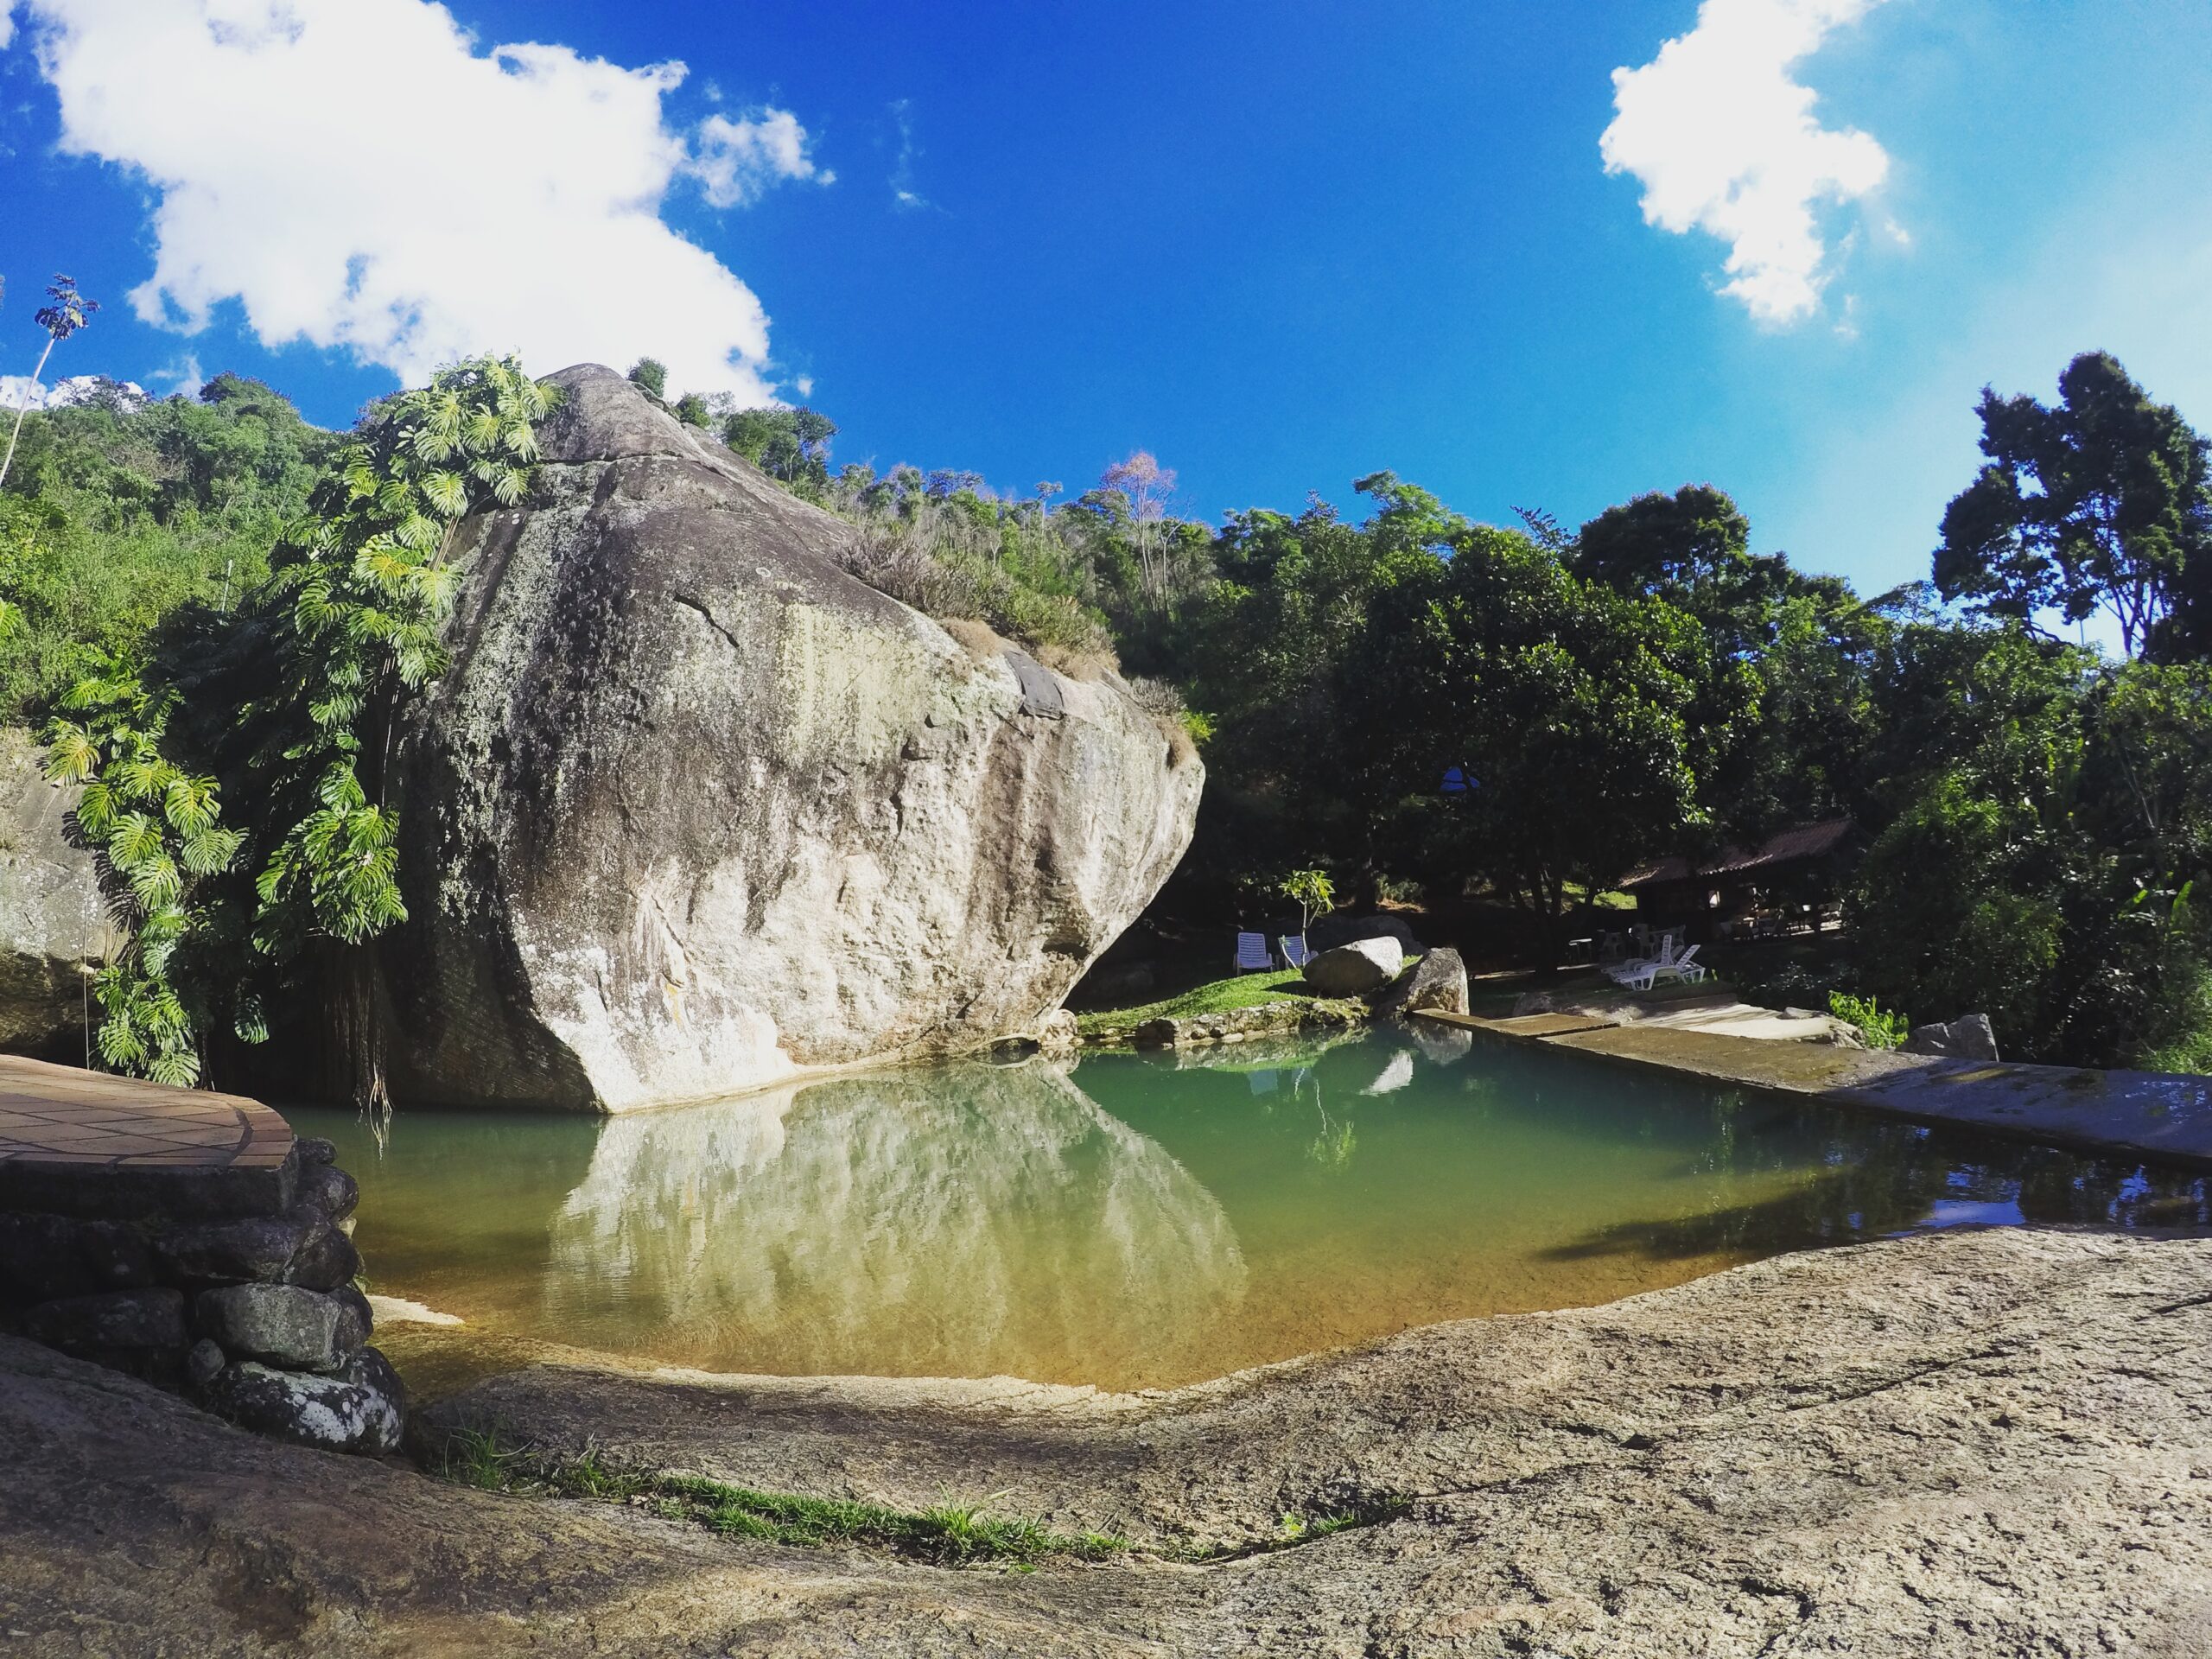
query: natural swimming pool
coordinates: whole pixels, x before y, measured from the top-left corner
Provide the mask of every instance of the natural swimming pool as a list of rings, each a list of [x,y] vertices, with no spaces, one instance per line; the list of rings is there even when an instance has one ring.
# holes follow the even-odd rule
[[[460,1316],[480,1329],[728,1371],[1027,1377],[1120,1388],[1171,1385],[1452,1318],[1599,1303],[1779,1252],[1930,1226],[1993,1222],[2199,1229],[2209,1222],[2205,1179],[1673,1080],[1586,1058],[1424,1027],[1381,1029],[1329,1048],[1222,1049],[1195,1059],[1096,1053],[1076,1064],[958,1065],[837,1077],[727,1101],[614,1118],[401,1111],[383,1148],[348,1113],[288,1109],[299,1133],[331,1135],[363,1190],[355,1234],[373,1289]]]

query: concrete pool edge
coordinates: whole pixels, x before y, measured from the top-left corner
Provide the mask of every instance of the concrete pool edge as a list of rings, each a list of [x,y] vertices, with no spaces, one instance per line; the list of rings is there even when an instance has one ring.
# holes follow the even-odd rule
[[[1954,1125],[2096,1154],[2139,1157],[2168,1165],[2212,1172],[2212,1078],[2189,1075],[1962,1060],[1642,1025],[1620,1026],[1549,1014],[1497,1020],[1425,1010],[1414,1016],[1500,1039],[1565,1050],[1707,1082],[1757,1089],[1927,1124]]]

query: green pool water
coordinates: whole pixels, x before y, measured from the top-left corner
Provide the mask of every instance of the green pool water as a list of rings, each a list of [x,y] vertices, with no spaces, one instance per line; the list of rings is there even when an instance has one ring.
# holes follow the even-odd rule
[[[373,1289],[460,1316],[475,1328],[724,1370],[1020,1377],[1122,1388],[1173,1385],[1444,1319],[1599,1303],[1781,1251],[1938,1225],[2023,1222],[2195,1228],[2208,1223],[2204,1180],[1726,1091],[1440,1029],[1376,1032],[1326,1049],[1230,1050],[1198,1063],[1103,1053],[1074,1065],[958,1065],[835,1078],[734,1100],[609,1119],[400,1111],[382,1147],[350,1114],[289,1109],[299,1132],[330,1135],[363,1187],[356,1236]]]

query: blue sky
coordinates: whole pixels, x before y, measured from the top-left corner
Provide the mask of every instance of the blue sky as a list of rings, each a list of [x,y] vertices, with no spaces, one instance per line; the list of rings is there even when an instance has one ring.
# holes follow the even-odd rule
[[[683,385],[812,401],[842,425],[836,457],[971,467],[1005,489],[1084,482],[1138,446],[1179,470],[1186,511],[1352,500],[1351,479],[1387,466],[1480,518],[1541,505],[1573,522],[1635,492],[1709,480],[1746,505],[1759,543],[1874,588],[1923,575],[1942,505],[1974,467],[1973,400],[1984,381],[2046,395],[2073,351],[2112,348],[2158,394],[2212,428],[2212,5],[2185,0],[1582,0],[1578,3],[836,6],[453,1],[450,22],[422,0],[29,0],[0,55],[0,374],[26,373],[37,353],[34,293],[59,268],[108,304],[54,366],[164,385],[229,366],[270,379],[327,423],[454,349],[522,347],[534,368],[654,350]],[[1674,200],[1688,228],[1646,222],[1646,192]],[[1618,114],[1621,167],[1609,174],[1600,141]],[[568,49],[487,60],[520,41]],[[1789,225],[1809,207],[1812,263]]]

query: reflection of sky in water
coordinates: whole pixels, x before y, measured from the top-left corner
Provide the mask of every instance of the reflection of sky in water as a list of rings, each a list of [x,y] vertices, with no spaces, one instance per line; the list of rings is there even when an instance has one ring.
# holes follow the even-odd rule
[[[1255,1046],[1174,1058],[1094,1054],[1077,1067],[953,1065],[801,1084],[746,1098],[607,1120],[402,1112],[383,1154],[344,1114],[295,1112],[301,1132],[332,1134],[364,1188],[357,1235],[376,1288],[458,1313],[481,1327],[718,1369],[906,1375],[1008,1375],[1122,1387],[1177,1383],[1449,1318],[1605,1301],[1783,1250],[1933,1227],[2035,1223],[2204,1227],[2204,1181],[1623,1070],[1569,1053],[1480,1043],[1465,1032],[1420,1022],[1345,1042]]]

